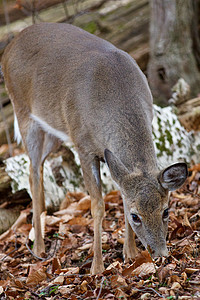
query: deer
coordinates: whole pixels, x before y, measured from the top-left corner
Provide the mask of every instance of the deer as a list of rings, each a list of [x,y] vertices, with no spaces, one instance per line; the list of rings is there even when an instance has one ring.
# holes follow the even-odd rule
[[[70,24],[41,23],[25,28],[15,37],[7,47],[2,57],[2,66],[6,87],[14,109],[15,117],[15,132],[21,135],[22,141],[30,160],[30,184],[32,195],[33,217],[33,225],[35,232],[34,253],[39,256],[45,251],[45,246],[41,231],[40,215],[45,209],[45,203],[43,187],[43,164],[49,153],[57,149],[61,143],[71,140],[75,146],[79,156],[86,188],[91,198],[91,212],[94,222],[93,260],[91,267],[91,274],[103,273],[104,267],[102,252],[102,222],[105,210],[101,187],[100,162],[105,162],[110,170],[111,177],[121,191],[123,201],[125,220],[125,239],[123,249],[123,257],[127,261],[136,257],[137,251],[135,235],[139,238],[144,247],[150,250],[153,257],[164,256],[168,255],[166,240],[168,228],[168,220],[169,192],[180,188],[186,180],[188,174],[186,162],[178,162],[159,171],[152,136],[153,99],[146,77],[140,69],[135,60],[126,52],[117,48],[109,42]]]

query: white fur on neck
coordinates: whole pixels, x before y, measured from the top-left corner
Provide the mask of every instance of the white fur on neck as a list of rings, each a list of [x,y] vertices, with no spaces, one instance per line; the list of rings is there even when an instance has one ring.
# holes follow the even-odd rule
[[[18,145],[19,144],[23,141],[22,140],[21,133],[20,132],[17,118],[15,114],[14,115],[14,138]]]

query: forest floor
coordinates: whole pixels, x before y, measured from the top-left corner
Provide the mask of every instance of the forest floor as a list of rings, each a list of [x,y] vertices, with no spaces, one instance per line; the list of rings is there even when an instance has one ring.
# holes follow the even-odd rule
[[[104,262],[106,270],[101,274],[92,276],[89,274],[93,255],[92,247],[93,237],[93,222],[90,211],[90,198],[84,193],[67,193],[65,201],[67,208],[47,217],[44,213],[43,219],[45,223],[45,237],[46,253],[40,261],[32,252],[32,242],[28,239],[31,226],[32,211],[29,206],[22,211],[14,231],[10,230],[0,237],[0,299],[69,299],[73,300],[80,299],[106,299],[110,300],[119,299],[200,299],[200,164],[191,168],[189,178],[183,187],[170,195],[170,212],[168,241],[169,257],[152,260],[147,250],[144,250],[140,242],[136,239],[139,253],[135,260],[125,264],[123,260],[124,225],[123,206],[122,199],[119,191],[113,191],[104,197],[106,211],[103,223],[103,232],[102,237]]]

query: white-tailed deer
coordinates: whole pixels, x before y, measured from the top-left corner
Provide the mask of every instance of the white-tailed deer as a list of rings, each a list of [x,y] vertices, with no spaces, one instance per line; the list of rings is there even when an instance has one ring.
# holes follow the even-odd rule
[[[26,28],[11,42],[5,51],[2,62],[6,86],[13,104],[23,142],[30,159],[30,180],[33,203],[33,221],[35,232],[34,252],[39,255],[46,250],[41,234],[40,215],[45,208],[43,189],[43,163],[48,154],[59,145],[61,141],[66,141],[70,137],[78,152],[80,159],[86,187],[92,199],[91,206],[92,215],[94,219],[94,256],[91,271],[92,275],[101,272],[104,268],[101,245],[102,220],[104,215],[104,203],[101,192],[100,165],[101,160],[106,161],[113,179],[119,187],[123,196],[126,227],[124,250],[123,251],[125,259],[133,258],[137,253],[133,230],[146,248],[150,248],[154,256],[167,256],[166,238],[168,223],[168,191],[179,188],[184,182],[187,176],[187,167],[185,163],[177,163],[159,172],[152,139],[152,97],[145,77],[132,57],[117,48],[108,42],[71,25],[43,23]]]

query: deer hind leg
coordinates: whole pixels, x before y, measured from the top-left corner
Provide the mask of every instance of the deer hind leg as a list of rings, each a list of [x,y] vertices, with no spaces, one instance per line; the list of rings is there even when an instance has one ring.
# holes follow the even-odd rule
[[[131,259],[135,258],[135,257],[137,254],[137,249],[135,241],[135,234],[132,229],[126,216],[125,214],[125,240],[123,250],[123,254],[125,262],[128,262],[130,258]]]
[[[32,196],[33,216],[33,223],[35,234],[35,238],[33,250],[36,255],[40,256],[45,250],[44,241],[42,237],[40,217],[41,213],[45,210],[45,204],[43,182],[43,166],[45,159],[48,155],[48,154],[59,146],[60,142],[57,138],[43,131],[40,127],[35,121],[29,120],[26,132],[22,134],[25,147],[28,155],[30,159],[30,177],[29,177]]]
[[[92,275],[104,272],[104,267],[102,253],[102,222],[104,215],[105,208],[104,207],[104,202],[102,196],[101,190],[100,167],[100,163],[98,158],[89,158],[87,161],[87,158],[81,159],[80,156],[82,170],[86,188],[90,194],[91,200],[91,210],[92,216],[94,220],[94,245],[93,243],[94,255],[93,260],[91,268],[91,273]]]

